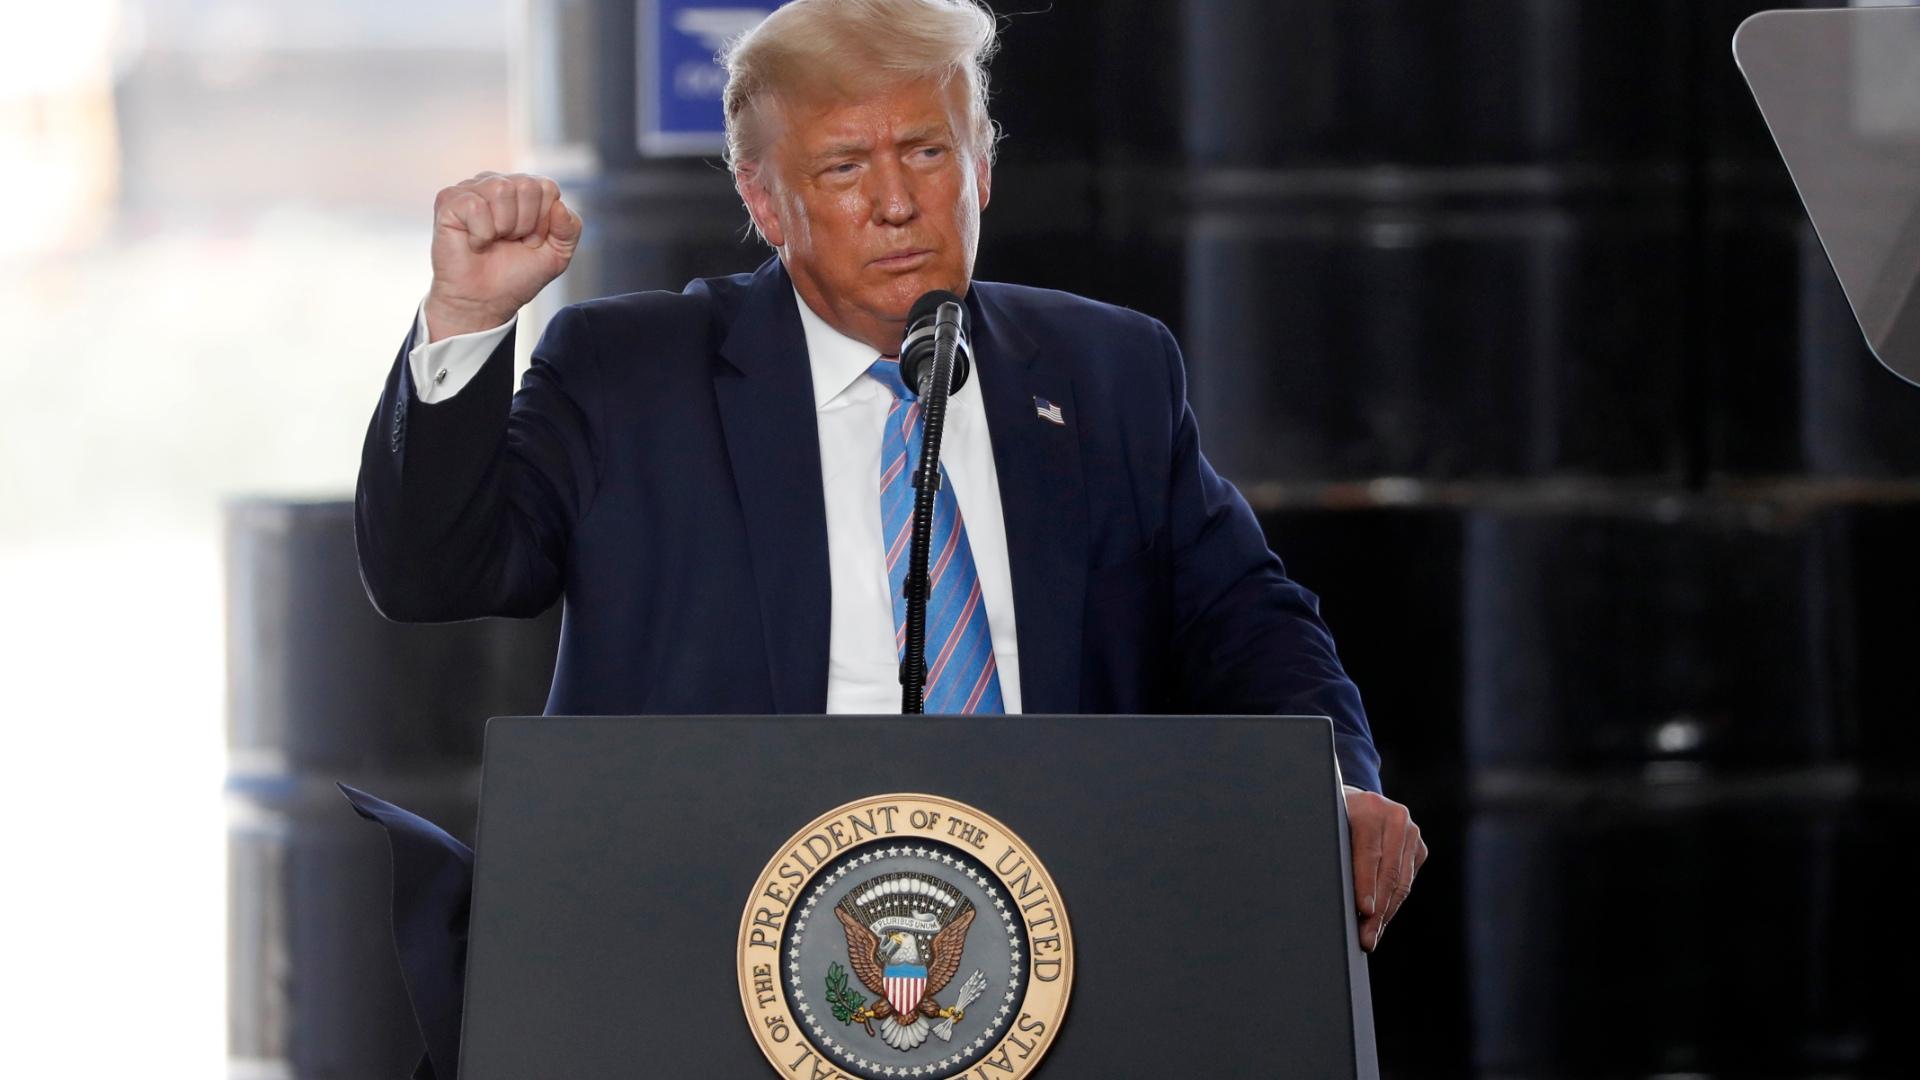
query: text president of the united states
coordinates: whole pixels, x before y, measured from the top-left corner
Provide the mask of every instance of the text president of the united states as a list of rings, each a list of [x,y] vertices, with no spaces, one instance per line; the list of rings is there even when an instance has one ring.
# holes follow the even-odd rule
[[[1156,319],[1068,294],[971,280],[977,241],[991,192],[994,134],[985,94],[997,23],[975,0],[794,0],[727,49],[727,161],[754,228],[776,255],[754,273],[569,305],[550,321],[519,391],[513,390],[513,333],[518,310],[568,267],[584,226],[549,178],[483,173],[436,196],[430,288],[392,370],[365,445],[356,504],[356,535],[368,594],[389,618],[432,621],[538,613],[565,597],[560,650],[547,710],[552,714],[898,712],[901,454],[917,441],[919,410],[895,363],[910,306],[931,289],[964,295],[975,372],[949,404],[928,632],[928,712],[1316,714],[1332,717],[1350,814],[1362,944],[1372,949],[1408,891],[1427,849],[1404,807],[1383,797],[1368,723],[1311,594],[1288,578],[1243,499],[1202,456],[1177,343]]]

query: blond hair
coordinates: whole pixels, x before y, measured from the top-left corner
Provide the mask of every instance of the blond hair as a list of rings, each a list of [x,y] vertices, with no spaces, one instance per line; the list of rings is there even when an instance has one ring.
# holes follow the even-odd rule
[[[987,113],[988,63],[997,45],[997,23],[981,0],[793,0],[727,46],[721,57],[729,75],[724,95],[727,164],[738,179],[744,169],[755,170],[768,145],[767,104],[783,99],[853,98],[899,83],[929,79],[944,83],[963,76],[969,93],[969,131],[955,134],[971,140],[971,148],[991,161],[997,132]]]

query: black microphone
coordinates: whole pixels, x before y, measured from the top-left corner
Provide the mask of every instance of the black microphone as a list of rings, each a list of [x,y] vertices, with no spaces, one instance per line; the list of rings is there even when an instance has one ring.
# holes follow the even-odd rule
[[[915,490],[907,573],[903,582],[905,647],[900,669],[903,715],[924,712],[927,665],[925,654],[927,611],[930,589],[929,564],[935,501],[941,483],[939,457],[949,395],[965,383],[970,367],[970,349],[964,331],[964,308],[959,295],[937,289],[921,297],[911,309],[900,355],[902,380],[916,390],[921,409],[922,451],[911,481]]]
[[[900,354],[902,380],[923,400],[927,398],[930,387],[922,382],[930,379],[936,354],[944,343],[952,342],[953,368],[948,393],[959,392],[970,374],[971,354],[964,326],[965,310],[959,295],[943,290],[934,290],[922,296],[912,307]]]

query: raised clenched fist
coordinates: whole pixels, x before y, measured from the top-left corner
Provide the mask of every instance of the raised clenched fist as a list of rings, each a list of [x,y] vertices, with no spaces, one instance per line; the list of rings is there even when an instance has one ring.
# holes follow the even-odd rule
[[[562,200],[558,185],[551,179],[537,175],[486,172],[437,192],[432,247],[432,279],[425,310],[430,340],[499,327],[566,269],[577,247],[583,222]]]

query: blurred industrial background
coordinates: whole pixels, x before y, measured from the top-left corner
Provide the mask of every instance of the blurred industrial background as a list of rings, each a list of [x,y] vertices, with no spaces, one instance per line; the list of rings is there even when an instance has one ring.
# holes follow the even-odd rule
[[[992,71],[1003,143],[978,276],[1068,289],[1158,315],[1181,336],[1208,455],[1249,495],[1292,573],[1315,589],[1369,708],[1391,794],[1414,809],[1435,854],[1372,969],[1382,1067],[1390,1077],[1908,1076],[1920,1065],[1904,1032],[1918,947],[1904,931],[1898,868],[1920,819],[1920,721],[1911,676],[1920,623],[1920,394],[1872,361],[1731,59],[1730,37],[1750,0],[1005,0],[1006,44]],[[483,168],[522,167],[556,176],[589,223],[582,255],[531,315],[536,324],[562,302],[751,268],[764,257],[714,156],[643,156],[636,0],[278,4],[262,0],[19,3],[0,47],[0,317],[13,329],[0,421],[9,513],[0,523],[12,713],[0,840],[35,886],[9,889],[7,1016],[29,1022],[0,1041],[0,1072],[383,1078],[405,1075],[418,1051],[386,933],[383,841],[331,792],[344,779],[466,829],[486,715],[540,711],[556,625],[546,619],[424,627],[384,624],[360,592],[347,504],[365,422],[426,282],[432,192]]]

